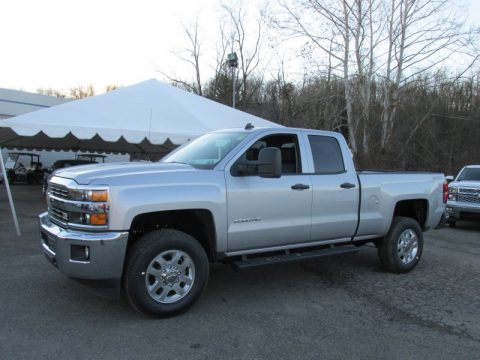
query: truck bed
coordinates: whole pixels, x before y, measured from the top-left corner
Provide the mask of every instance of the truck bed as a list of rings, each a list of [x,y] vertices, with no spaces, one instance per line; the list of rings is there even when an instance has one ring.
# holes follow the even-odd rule
[[[426,219],[423,228],[432,228],[436,226],[440,220],[444,211],[443,196],[443,191],[444,175],[439,173],[399,171],[359,170],[357,173],[361,189],[361,196],[359,214],[359,226],[355,238],[357,240],[381,236],[387,232],[394,214],[396,204],[402,201],[407,201],[415,199],[415,201],[424,202],[426,207]]]

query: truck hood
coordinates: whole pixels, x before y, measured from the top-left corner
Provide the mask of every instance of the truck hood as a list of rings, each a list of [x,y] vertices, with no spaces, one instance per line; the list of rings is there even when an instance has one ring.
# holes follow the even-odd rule
[[[449,185],[449,187],[469,188],[480,188],[480,181],[454,181],[456,182],[451,182]]]
[[[54,174],[59,177],[70,179],[72,179],[80,185],[87,185],[95,181],[100,184],[108,184],[110,179],[131,175],[143,175],[169,172],[196,171],[196,169],[187,164],[171,163],[133,162],[126,162],[124,163],[111,163],[75,166],[57,170]]]

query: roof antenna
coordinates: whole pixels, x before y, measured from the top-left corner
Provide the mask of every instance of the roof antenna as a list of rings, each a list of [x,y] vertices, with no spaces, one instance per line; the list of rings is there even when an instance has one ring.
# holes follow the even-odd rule
[[[254,127],[251,123],[248,123],[247,125],[246,123],[245,130],[250,130],[254,128]]]

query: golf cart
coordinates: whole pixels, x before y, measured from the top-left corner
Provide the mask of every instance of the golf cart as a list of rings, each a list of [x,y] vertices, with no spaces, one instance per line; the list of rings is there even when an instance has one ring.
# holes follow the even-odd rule
[[[10,185],[19,182],[26,182],[30,184],[41,184],[43,180],[43,171],[42,164],[39,160],[40,156],[36,154],[15,152],[10,152],[5,163],[5,167],[7,172],[6,176]]]

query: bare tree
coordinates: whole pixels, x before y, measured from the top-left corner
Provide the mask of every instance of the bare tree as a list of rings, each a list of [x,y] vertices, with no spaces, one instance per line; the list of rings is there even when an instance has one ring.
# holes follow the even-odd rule
[[[369,153],[369,133],[371,126],[370,109],[371,105],[372,85],[374,80],[377,48],[382,38],[381,31],[384,25],[382,17],[376,16],[381,10],[380,3],[376,0],[354,0],[353,5],[353,13],[355,21],[355,27],[353,27],[354,45],[354,50],[357,69],[357,75],[362,115],[361,119],[362,131],[362,152],[364,157],[368,157]]]
[[[94,85],[90,84],[86,86],[80,86],[72,87],[70,90],[70,97],[74,99],[80,99],[95,95],[95,91],[93,86]]]
[[[387,51],[385,65],[383,73],[383,112],[381,118],[381,139],[380,144],[382,151],[386,149],[392,136],[397,112],[401,99],[402,89],[413,79],[432,68],[438,68],[448,59],[457,52],[465,53],[465,49],[469,48],[471,30],[465,28],[459,19],[452,2],[447,0],[389,0],[388,19],[387,29],[388,33],[386,37]]]
[[[50,88],[40,88],[36,90],[37,93],[43,95],[52,96],[61,98],[65,98],[66,96],[65,94],[60,91],[56,89]]]
[[[348,129],[348,139],[354,154],[368,155],[372,144],[369,138],[372,127],[376,128],[375,119],[371,120],[372,87],[377,76],[382,80],[382,112],[379,123],[380,129],[378,145],[383,153],[387,149],[395,127],[397,112],[402,100],[402,91],[409,82],[433,69],[439,69],[454,55],[462,54],[464,63],[468,63],[467,57],[475,57],[479,50],[474,46],[479,33],[465,28],[456,11],[457,7],[449,0],[305,0],[298,1],[288,0],[278,0],[281,11],[274,15],[274,24],[286,34],[288,38],[306,38],[315,53],[324,60],[322,66],[327,69],[329,80],[332,74],[341,78],[344,85],[345,111]],[[362,130],[360,151],[357,145],[359,129]]]
[[[222,78],[228,78],[226,63],[227,53],[232,46],[231,43],[231,39],[228,38],[225,31],[225,24],[220,20],[219,27],[219,41],[218,39],[215,45],[216,47],[216,52],[215,61],[210,66],[214,73],[212,80],[209,85],[209,93],[212,98],[217,99],[221,97],[221,87]]]
[[[110,84],[105,86],[105,92],[109,92],[119,89],[121,86],[114,84]]]
[[[432,111],[441,99],[437,97],[429,106],[428,111],[425,112],[409,133],[405,141],[405,145],[408,145],[416,133],[420,128],[426,120],[433,116]],[[478,54],[463,71],[457,75],[456,75],[454,79],[449,81],[442,90],[442,91],[446,93],[450,93],[452,88],[458,87],[458,82],[467,71],[471,69],[480,57]],[[406,146],[399,153],[398,158],[404,154]]]
[[[240,80],[239,86],[241,90],[240,100],[244,103],[248,103],[252,94],[256,92],[248,90],[249,80],[254,71],[258,70],[260,63],[260,51],[262,35],[262,20],[258,19],[252,32],[247,31],[247,14],[241,4],[235,8],[223,4],[222,6],[227,14],[231,24],[231,51],[238,52]],[[261,85],[261,82],[256,86]]]
[[[201,43],[199,37],[199,29],[198,20],[190,27],[184,26],[184,31],[189,42],[189,46],[180,51],[174,53],[178,58],[189,64],[194,68],[195,76],[195,80],[192,82],[169,75],[164,72],[160,71],[162,75],[167,78],[175,84],[180,85],[193,92],[201,96],[203,96],[200,62],[201,52]]]
[[[354,96],[351,75],[351,47],[352,35],[358,21],[355,17],[354,9],[350,0],[333,1],[306,0],[299,3],[285,0],[280,0],[279,4],[282,12],[276,15],[273,21],[277,27],[285,32],[289,38],[303,37],[307,39],[321,58],[327,57],[329,79],[332,69],[343,79],[348,137],[349,144],[353,153],[357,155],[358,149],[356,139],[356,134],[359,122],[353,111]],[[339,73],[336,69],[341,69]],[[359,30],[359,38],[361,33]]]

